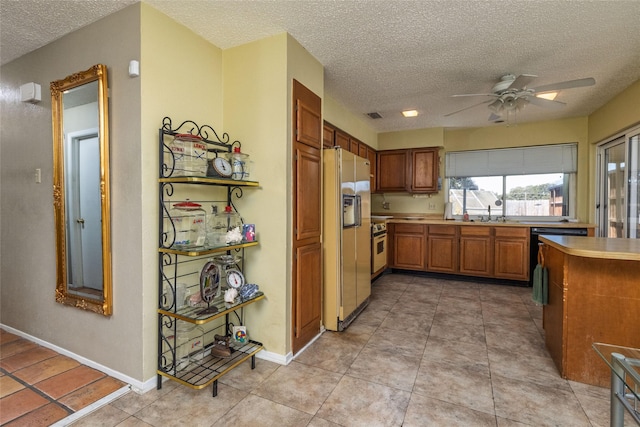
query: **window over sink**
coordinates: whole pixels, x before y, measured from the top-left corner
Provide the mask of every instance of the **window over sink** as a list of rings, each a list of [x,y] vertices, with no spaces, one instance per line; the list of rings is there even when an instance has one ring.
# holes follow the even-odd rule
[[[446,153],[447,198],[452,207],[453,216],[460,219],[466,211],[470,218],[495,219],[504,217],[510,219],[527,219],[549,221],[575,218],[576,192],[577,144],[562,144],[546,146]]]

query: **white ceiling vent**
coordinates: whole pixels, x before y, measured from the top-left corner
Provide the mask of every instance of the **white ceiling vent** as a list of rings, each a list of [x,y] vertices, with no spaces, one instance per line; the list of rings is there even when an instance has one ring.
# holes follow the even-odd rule
[[[383,117],[377,112],[371,112],[366,114],[372,119],[380,119]]]

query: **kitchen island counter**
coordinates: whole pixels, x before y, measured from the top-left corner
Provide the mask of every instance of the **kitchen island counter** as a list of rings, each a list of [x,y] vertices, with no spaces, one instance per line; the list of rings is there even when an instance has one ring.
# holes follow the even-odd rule
[[[588,238],[571,236],[549,236],[541,235],[539,239],[542,242],[556,248],[569,255],[592,258],[640,261],[640,239],[632,239],[593,237]]]
[[[640,283],[638,276],[640,269],[640,240],[587,237],[559,236],[542,236],[539,240],[544,244],[541,248],[549,275],[548,302],[543,309],[543,322],[546,346],[562,377],[571,380],[599,386],[608,387],[610,379],[610,370],[591,347],[594,342],[603,342],[626,347],[640,348],[640,323],[637,318],[640,311]]]

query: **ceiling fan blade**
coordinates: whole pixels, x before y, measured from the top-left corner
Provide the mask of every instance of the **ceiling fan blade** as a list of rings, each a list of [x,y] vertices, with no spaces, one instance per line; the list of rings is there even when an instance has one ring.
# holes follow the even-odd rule
[[[566,105],[565,103],[553,100],[549,100],[542,98],[534,96],[530,96],[526,98],[529,103],[537,106],[549,109],[557,110],[562,109]]]
[[[511,89],[511,88],[516,89],[525,89],[534,79],[538,77],[539,76],[527,74],[521,74],[514,80],[508,88]]]
[[[567,81],[546,85],[541,86],[531,89],[537,93],[554,91],[573,88],[590,86],[595,85],[595,78],[582,78],[584,79],[579,79]]]
[[[498,95],[491,93],[479,93],[477,94],[460,94],[450,95],[453,97],[463,97],[480,96],[498,96]]]
[[[444,115],[444,117],[447,117],[461,112],[481,105],[486,104],[493,101],[493,99],[489,99],[480,103],[474,104],[472,105],[461,109]]]

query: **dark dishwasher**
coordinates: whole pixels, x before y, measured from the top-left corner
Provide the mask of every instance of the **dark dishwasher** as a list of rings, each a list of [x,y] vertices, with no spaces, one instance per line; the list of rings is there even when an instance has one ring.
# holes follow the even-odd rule
[[[587,236],[588,232],[586,228],[541,227],[532,227],[530,230],[530,278],[529,285],[533,286],[533,272],[537,264],[538,244],[539,242],[538,235],[553,235],[576,236]]]

